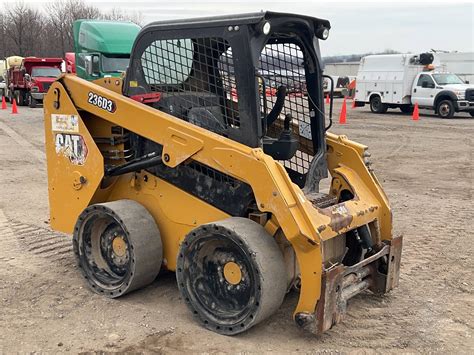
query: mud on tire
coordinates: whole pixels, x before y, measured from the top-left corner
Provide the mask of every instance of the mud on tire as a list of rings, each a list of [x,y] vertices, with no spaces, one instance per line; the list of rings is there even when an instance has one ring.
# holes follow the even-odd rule
[[[177,283],[183,298],[195,317],[205,328],[221,334],[232,335],[245,331],[273,314],[280,306],[285,296],[287,279],[284,261],[276,242],[265,230],[262,226],[248,219],[233,217],[225,220],[200,226],[187,235],[180,247],[177,263]]]

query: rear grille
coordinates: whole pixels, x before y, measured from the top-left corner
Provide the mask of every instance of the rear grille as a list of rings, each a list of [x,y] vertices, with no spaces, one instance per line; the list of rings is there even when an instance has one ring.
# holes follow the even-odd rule
[[[465,94],[466,100],[470,101],[474,101],[474,89],[467,89]]]
[[[336,204],[338,202],[338,198],[337,197],[322,193],[312,193],[306,195],[306,198],[311,202],[314,207],[319,208],[326,208]]]
[[[51,83],[44,83],[42,84],[44,92],[47,92],[49,89],[51,85]]]

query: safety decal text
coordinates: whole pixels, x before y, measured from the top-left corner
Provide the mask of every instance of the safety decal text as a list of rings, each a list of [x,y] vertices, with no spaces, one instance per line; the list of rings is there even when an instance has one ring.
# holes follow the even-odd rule
[[[115,112],[116,108],[116,107],[115,103],[111,100],[92,92],[88,92],[88,103],[98,107],[106,111],[111,113]]]
[[[83,165],[85,162],[87,157],[88,151],[87,147],[83,138],[81,135],[66,134],[59,133],[55,135],[55,141],[56,153],[63,156],[68,157],[72,164],[77,165]]]

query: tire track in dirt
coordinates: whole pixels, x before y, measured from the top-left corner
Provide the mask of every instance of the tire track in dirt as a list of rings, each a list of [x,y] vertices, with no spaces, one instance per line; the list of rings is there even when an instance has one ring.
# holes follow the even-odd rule
[[[9,222],[2,212],[0,219],[0,235],[2,235],[2,242],[8,243],[9,249],[13,249],[19,253],[25,250],[36,256],[47,259],[53,263],[58,263],[62,266],[69,266],[75,263],[72,247],[72,243],[71,238],[66,235],[48,230],[48,229],[29,224],[13,221]],[[5,258],[10,259],[11,255]],[[16,254],[13,250],[11,254]]]

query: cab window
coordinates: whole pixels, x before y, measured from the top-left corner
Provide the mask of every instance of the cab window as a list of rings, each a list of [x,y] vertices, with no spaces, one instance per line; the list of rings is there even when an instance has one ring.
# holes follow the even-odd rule
[[[434,82],[430,75],[422,74],[422,76],[421,74],[417,83],[417,86],[420,87],[430,88],[434,88],[435,86]]]

